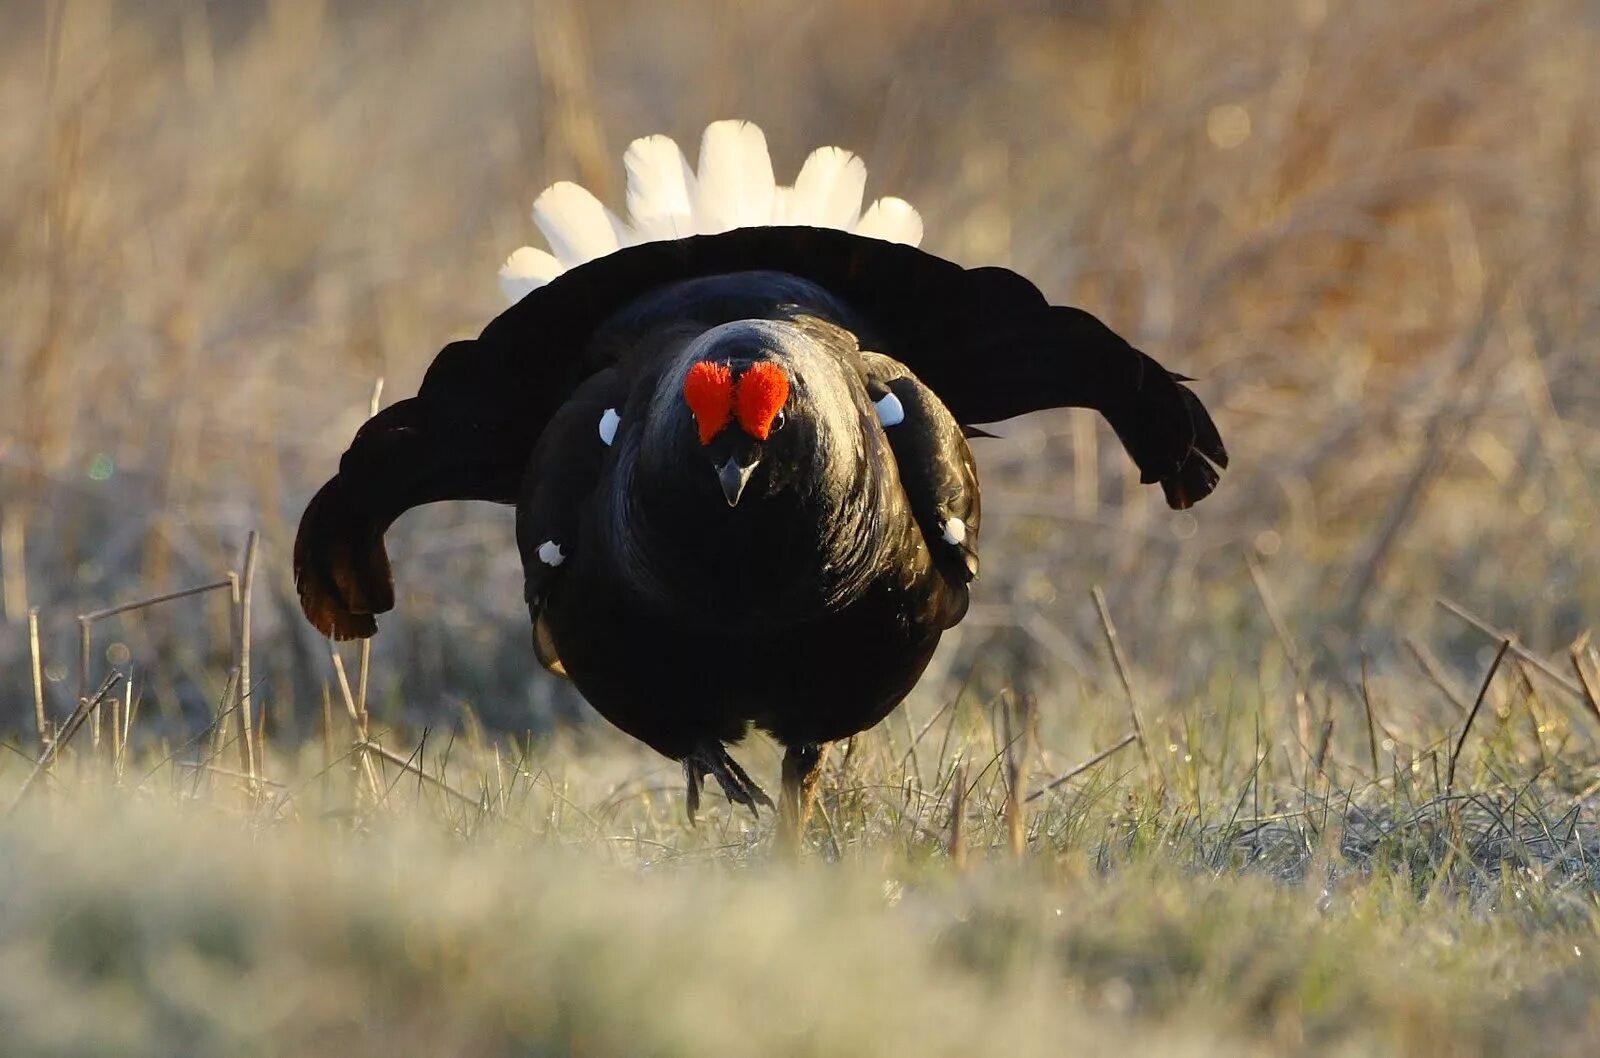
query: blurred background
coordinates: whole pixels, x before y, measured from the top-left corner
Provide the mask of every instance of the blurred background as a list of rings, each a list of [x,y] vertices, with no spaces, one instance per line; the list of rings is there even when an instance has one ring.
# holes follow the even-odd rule
[[[924,707],[1021,682],[1050,716],[1102,744],[1122,721],[1073,711],[1113,678],[1088,588],[1102,585],[1150,708],[1159,715],[1344,696],[1366,656],[1374,684],[1406,687],[1399,714],[1451,717],[1494,642],[1438,606],[1442,597],[1550,652],[1564,647],[1600,614],[1595,489],[1600,447],[1600,5],[1590,0],[1372,0],[776,3],[516,0],[315,3],[290,0],[0,0],[0,724],[32,729],[28,611],[38,609],[44,698],[55,716],[112,667],[131,672],[144,723],[170,735],[203,724],[217,707],[230,662],[229,606],[213,593],[97,622],[86,674],[78,653],[78,614],[213,580],[238,567],[247,532],[260,531],[253,686],[270,728],[286,739],[310,730],[332,676],[327,647],[299,617],[287,561],[297,517],[373,404],[410,395],[439,347],[475,333],[502,308],[495,271],[512,248],[538,240],[527,210],[550,181],[576,179],[620,207],[623,151],[631,137],[666,131],[692,154],[707,121],[742,116],[764,127],[782,183],[814,146],[835,142],[866,158],[869,196],[903,195],[923,212],[927,249],[966,264],[1008,264],[1054,299],[1082,306],[1198,385],[1234,455],[1220,491],[1190,513],[1168,512],[1094,415],[1056,412],[1010,423],[978,450],[985,484],[985,571],[972,608],[917,694]],[[408,514],[389,535],[400,597],[374,644],[371,708],[390,721],[540,730],[590,714],[533,662],[508,509],[461,505]]]

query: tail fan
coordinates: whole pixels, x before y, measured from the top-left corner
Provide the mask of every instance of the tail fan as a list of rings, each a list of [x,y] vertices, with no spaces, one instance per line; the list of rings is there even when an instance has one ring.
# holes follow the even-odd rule
[[[806,159],[796,179],[782,223],[832,228],[848,231],[853,230],[860,219],[867,172],[864,162],[852,153],[836,147],[823,147],[816,150]]]
[[[712,234],[740,227],[768,225],[772,223],[776,184],[764,134],[753,123],[738,121],[721,121],[708,126],[702,138],[693,214],[698,234]]]
[[[535,199],[534,218],[551,252],[525,246],[513,252],[499,272],[501,291],[513,304],[562,273],[628,246],[748,227],[802,225],[834,229],[916,246],[924,235],[921,217],[906,200],[892,196],[881,198],[862,210],[867,171],[860,157],[838,147],[819,147],[806,159],[793,186],[777,186],[764,132],[753,123],[728,119],[708,125],[702,137],[697,173],[675,142],[664,134],[635,139],[623,156],[627,175],[627,220],[610,213],[589,191],[569,182],[555,184]]]
[[[696,233],[693,224],[694,198],[697,185],[695,174],[675,142],[664,134],[635,139],[624,156],[627,179],[627,207],[638,242],[685,237]]]

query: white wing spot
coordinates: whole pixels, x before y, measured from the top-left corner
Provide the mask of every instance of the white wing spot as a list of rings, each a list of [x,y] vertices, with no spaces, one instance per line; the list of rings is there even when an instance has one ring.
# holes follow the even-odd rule
[[[873,404],[875,408],[881,425],[885,427],[891,427],[899,424],[904,421],[905,413],[903,405],[897,396],[891,391]]]
[[[952,545],[959,545],[963,543],[966,537],[966,525],[960,517],[952,517],[944,524],[942,537],[945,542]]]
[[[620,417],[615,408],[606,408],[599,422],[598,430],[600,439],[608,446],[613,444],[620,421]]]
[[[537,548],[537,557],[548,566],[557,567],[566,559],[559,544],[552,540],[547,540]]]

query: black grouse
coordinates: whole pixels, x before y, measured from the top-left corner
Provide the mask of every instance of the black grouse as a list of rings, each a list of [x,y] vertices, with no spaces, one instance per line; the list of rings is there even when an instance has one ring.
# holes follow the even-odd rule
[[[684,766],[691,820],[707,775],[737,804],[772,803],[726,751],[755,725],[784,745],[780,825],[792,836],[805,824],[825,745],[877,725],[916,684],[944,631],[962,619],[979,565],[980,489],[967,439],[983,424],[1046,408],[1088,407],[1104,415],[1148,483],[1159,483],[1170,506],[1184,509],[1213,491],[1227,452],[1205,408],[1183,382],[1081,309],[1051,305],[1027,279],[1000,267],[964,268],[917,249],[922,222],[904,201],[883,198],[861,213],[865,166],[836,147],[814,152],[792,188],[777,188],[759,128],[721,121],[706,130],[697,174],[665,136],[636,141],[627,154],[630,223],[624,224],[581,188],[561,183],[541,195],[533,211],[555,254],[523,248],[508,261],[501,282],[516,302],[473,339],[444,347],[417,392],[368,420],[303,515],[293,557],[303,611],[318,630],[337,639],[371,636],[395,598],[383,533],[402,512],[425,503],[466,498],[514,505],[536,656],[550,670],[567,675],[607,720]]]

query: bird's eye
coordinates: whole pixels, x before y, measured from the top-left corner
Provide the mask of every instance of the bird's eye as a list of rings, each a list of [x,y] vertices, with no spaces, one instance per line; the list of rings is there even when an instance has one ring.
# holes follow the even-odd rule
[[[780,409],[772,421],[771,430],[776,431],[782,429],[786,423],[786,414]]]

